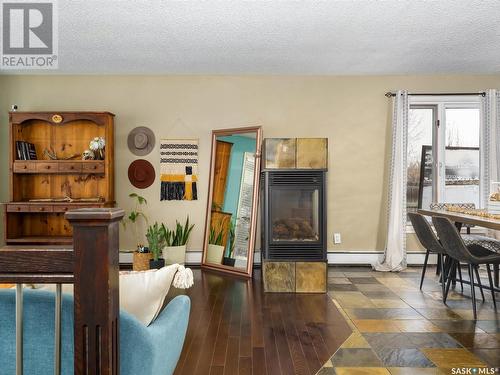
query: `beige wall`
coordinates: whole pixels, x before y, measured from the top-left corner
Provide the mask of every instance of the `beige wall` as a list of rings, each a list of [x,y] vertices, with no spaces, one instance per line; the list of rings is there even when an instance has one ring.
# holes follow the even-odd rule
[[[314,77],[204,76],[0,76],[0,153],[1,159],[0,182],[0,198],[7,201],[7,112],[12,102],[18,104],[21,110],[31,111],[54,110],[106,110],[116,114],[116,196],[119,207],[131,208],[127,195],[135,190],[127,180],[128,164],[136,158],[126,148],[126,138],[129,130],[142,124],[153,129],[158,139],[164,137],[196,137],[200,139],[200,175],[199,200],[192,202],[159,202],[159,183],[139,192],[150,201],[149,212],[151,219],[170,223],[189,215],[197,226],[189,246],[194,250],[201,249],[209,171],[210,131],[214,129],[261,124],[265,137],[329,137],[330,157],[328,189],[328,250],[381,250],[385,242],[387,158],[390,150],[389,137],[390,100],[384,97],[385,91],[403,88],[413,91],[473,91],[500,86],[500,76],[378,76]],[[159,171],[158,145],[147,157]],[[133,248],[131,235],[122,232],[122,248]],[[332,239],[334,231],[342,234],[342,245],[334,245]],[[411,239],[409,249],[416,248],[415,240]]]

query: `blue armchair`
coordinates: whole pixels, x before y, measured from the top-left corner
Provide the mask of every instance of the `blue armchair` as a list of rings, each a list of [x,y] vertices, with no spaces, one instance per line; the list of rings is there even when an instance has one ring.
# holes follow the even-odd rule
[[[190,301],[187,296],[176,296],[165,308],[158,317],[150,326],[146,327],[131,315],[121,310],[120,315],[120,371],[122,375],[167,375],[173,373],[182,350],[189,319]],[[54,359],[54,302],[55,296],[53,292],[24,290],[24,329],[23,333],[24,349],[24,374],[43,375],[53,373]],[[0,290],[0,375],[15,375],[15,290]],[[65,375],[73,374],[73,297],[63,294],[61,372]]]

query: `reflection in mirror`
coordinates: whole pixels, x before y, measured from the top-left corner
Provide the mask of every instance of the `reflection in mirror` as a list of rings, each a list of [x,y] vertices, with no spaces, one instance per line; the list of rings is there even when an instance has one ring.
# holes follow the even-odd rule
[[[258,179],[258,166],[256,155],[259,151],[260,137],[260,128],[241,129],[214,131],[213,136],[212,164],[210,208],[207,214],[207,223],[204,260],[204,264],[221,269],[232,269],[236,272],[250,273],[253,259],[254,238],[255,234],[256,196],[257,192],[256,183]]]

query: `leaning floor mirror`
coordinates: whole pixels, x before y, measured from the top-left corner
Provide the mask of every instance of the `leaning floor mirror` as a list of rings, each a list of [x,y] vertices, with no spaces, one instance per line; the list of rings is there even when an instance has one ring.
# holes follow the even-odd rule
[[[255,244],[259,181],[261,142],[262,132],[261,127],[246,127],[233,129],[213,130],[212,135],[211,170],[209,187],[202,267],[244,276],[251,277],[253,264],[253,256]]]

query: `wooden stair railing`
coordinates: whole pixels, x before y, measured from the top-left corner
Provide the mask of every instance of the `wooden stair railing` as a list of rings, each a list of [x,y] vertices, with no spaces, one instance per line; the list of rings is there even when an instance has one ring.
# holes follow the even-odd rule
[[[123,210],[115,208],[91,208],[70,211],[65,214],[66,218],[73,226],[73,248],[51,247],[22,248],[18,246],[8,246],[0,249],[0,283],[74,283],[74,374],[79,375],[119,375],[119,222],[125,214]]]

